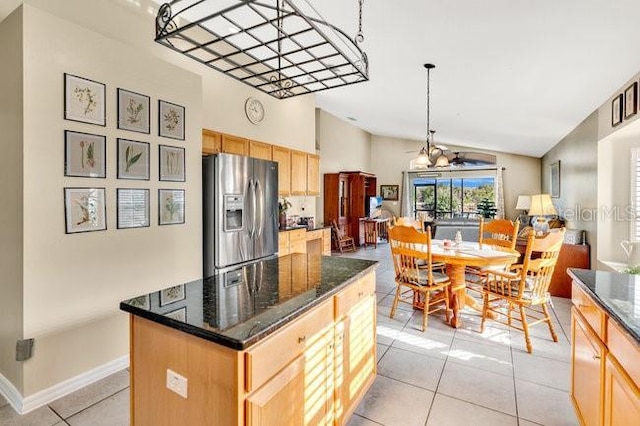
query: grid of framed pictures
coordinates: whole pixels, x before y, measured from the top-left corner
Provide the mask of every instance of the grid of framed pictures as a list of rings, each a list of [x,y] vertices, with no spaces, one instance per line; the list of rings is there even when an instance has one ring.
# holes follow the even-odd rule
[[[640,107],[639,102],[640,95],[639,90],[639,85],[638,81],[633,81],[624,91],[624,93],[617,94],[613,99],[611,103],[611,126],[616,127],[624,121],[630,119],[637,114]]]
[[[107,178],[107,153],[112,151],[108,147],[107,135],[87,132],[82,128],[64,130],[64,176],[76,178]],[[106,84],[84,77],[64,72],[64,119],[78,123],[107,127]],[[65,234],[107,230],[106,188],[89,185],[85,187],[71,185],[64,188]],[[149,181],[151,174],[151,142],[130,139],[123,135],[116,138],[115,163],[116,179]],[[151,135],[151,96],[118,87],[116,93],[117,103],[116,108],[117,116],[114,127],[118,130]],[[116,229],[141,228],[150,227],[151,192],[149,188],[116,188]],[[185,147],[158,144],[158,181],[173,182],[186,182]],[[158,136],[185,141],[185,107],[168,101],[158,99]],[[185,189],[159,189],[158,194],[158,225],[185,224]]]

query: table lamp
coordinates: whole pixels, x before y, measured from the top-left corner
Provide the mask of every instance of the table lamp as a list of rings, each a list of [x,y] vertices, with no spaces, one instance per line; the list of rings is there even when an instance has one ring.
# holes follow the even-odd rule
[[[548,218],[545,216],[552,216],[557,215],[557,210],[553,205],[549,194],[539,194],[531,196],[529,211],[529,216],[536,216],[532,222],[533,227],[536,235],[543,235],[549,231]]]

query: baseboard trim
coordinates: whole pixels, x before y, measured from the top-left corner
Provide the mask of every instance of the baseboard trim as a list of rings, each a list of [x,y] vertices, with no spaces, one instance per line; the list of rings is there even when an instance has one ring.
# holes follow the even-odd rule
[[[20,413],[22,408],[22,395],[17,389],[4,375],[0,374],[0,394],[6,399],[16,412]]]
[[[20,414],[25,414],[69,394],[119,371],[129,366],[129,355],[125,355],[114,360],[88,371],[59,383],[25,398],[18,391],[9,381],[0,374],[0,391],[10,403],[16,412]]]

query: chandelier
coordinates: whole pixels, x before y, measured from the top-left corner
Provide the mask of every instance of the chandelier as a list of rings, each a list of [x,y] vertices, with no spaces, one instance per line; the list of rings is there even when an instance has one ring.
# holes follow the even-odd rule
[[[274,97],[281,99],[362,82],[368,81],[368,58],[359,46],[364,40],[362,29],[362,11],[364,0],[359,0],[358,33],[352,40],[340,29],[325,21],[307,0],[175,0],[161,5],[156,18],[156,36],[155,41]],[[179,6],[178,10],[173,10],[173,6]]]
[[[426,145],[423,146],[414,162],[415,167],[424,168],[434,166],[432,158],[436,157],[435,163],[435,167],[445,167],[449,166],[449,161],[447,157],[444,153],[446,147],[438,145],[435,145],[434,138],[435,130],[430,129],[430,72],[436,65],[428,63],[423,65],[427,71],[427,86],[426,107]]]

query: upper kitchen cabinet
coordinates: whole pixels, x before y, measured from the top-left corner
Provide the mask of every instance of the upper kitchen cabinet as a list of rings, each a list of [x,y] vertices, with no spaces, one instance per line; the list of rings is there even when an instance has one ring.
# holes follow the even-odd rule
[[[307,195],[317,196],[320,195],[320,182],[319,169],[320,157],[315,154],[307,154]]]
[[[267,143],[255,141],[253,140],[249,140],[249,156],[255,158],[267,160],[272,160],[272,145]]]
[[[307,195],[307,153],[301,151],[291,150],[291,195]]]
[[[249,140],[244,138],[226,134],[222,134],[221,141],[221,150],[225,153],[236,154],[245,156],[249,156]]]
[[[204,155],[215,154],[221,152],[221,133],[206,129],[202,129],[202,154]]]
[[[272,148],[272,160],[278,163],[278,175],[279,183],[278,182],[279,191],[278,192],[280,196],[287,196],[291,194],[290,190],[291,180],[291,153],[290,149],[283,147],[274,145]]]

